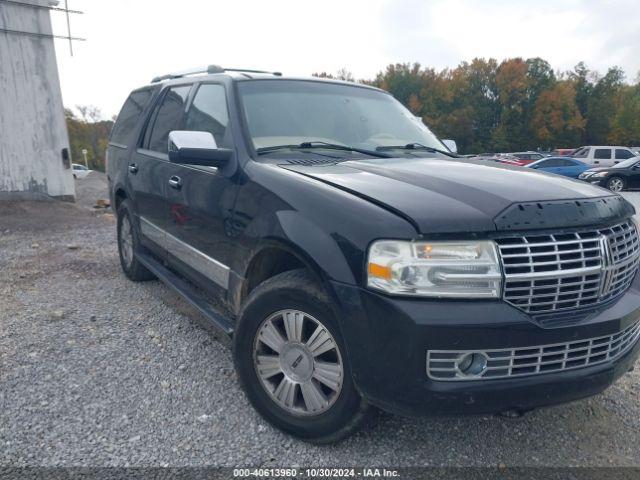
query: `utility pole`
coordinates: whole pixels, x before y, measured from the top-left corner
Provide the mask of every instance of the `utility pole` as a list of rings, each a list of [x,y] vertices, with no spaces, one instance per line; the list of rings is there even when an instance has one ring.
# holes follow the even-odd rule
[[[88,165],[87,156],[88,150],[86,149],[82,149],[82,152],[84,159],[85,166],[87,167],[88,170]]]

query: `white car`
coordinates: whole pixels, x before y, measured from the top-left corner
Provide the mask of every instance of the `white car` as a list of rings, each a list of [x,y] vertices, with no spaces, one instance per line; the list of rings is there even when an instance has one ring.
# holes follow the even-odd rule
[[[637,156],[637,152],[635,152],[631,149],[623,146],[583,146],[570,155],[572,157],[578,159],[583,162],[594,167],[609,167],[628,159]]]
[[[73,172],[73,177],[77,179],[82,179],[86,177],[92,170],[89,169],[85,166],[80,164],[72,164]]]

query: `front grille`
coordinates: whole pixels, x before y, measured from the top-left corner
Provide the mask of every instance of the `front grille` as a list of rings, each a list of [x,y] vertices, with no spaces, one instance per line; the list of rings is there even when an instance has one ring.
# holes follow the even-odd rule
[[[640,321],[616,334],[570,342],[510,349],[467,351],[431,350],[427,352],[427,373],[430,379],[451,381],[493,379],[550,373],[590,366],[616,359],[632,347],[640,336]],[[487,366],[477,375],[466,375],[460,371],[460,363],[463,357],[473,352],[484,357]]]
[[[630,285],[636,273],[640,256],[640,245],[635,224],[630,220],[607,228],[567,233],[519,236],[497,239],[505,277],[504,300],[530,314],[546,314],[593,306],[611,299],[625,291]]]

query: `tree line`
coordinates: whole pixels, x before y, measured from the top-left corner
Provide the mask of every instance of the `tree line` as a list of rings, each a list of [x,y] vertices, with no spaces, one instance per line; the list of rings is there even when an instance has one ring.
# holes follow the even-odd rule
[[[461,153],[504,152],[535,149],[571,148],[586,145],[615,145],[640,146],[640,74],[634,83],[626,83],[624,72],[619,67],[612,67],[603,75],[580,62],[571,71],[555,72],[546,60],[539,58],[512,58],[499,62],[494,59],[475,58],[470,62],[462,62],[456,68],[439,70],[422,66],[418,63],[390,64],[373,79],[362,79],[357,81],[387,90],[428,125],[439,137],[455,139]],[[104,157],[113,120],[103,120],[101,112],[93,106],[76,106],[77,114],[65,108],[73,162],[83,163],[82,149],[87,149],[89,168],[104,171]],[[313,75],[356,82],[351,72],[344,68],[333,74],[322,72]]]
[[[358,80],[388,91],[428,125],[439,137],[455,139],[462,153],[501,152],[535,149],[569,148],[584,145],[640,145],[640,77],[632,84],[626,83],[624,73],[619,67],[612,67],[603,75],[590,69],[581,61],[571,71],[555,72],[546,60],[539,58],[510,58],[499,63],[496,59],[475,58],[470,62],[463,62],[455,68],[439,70],[408,63],[389,65],[372,80]],[[353,75],[345,68],[333,75],[322,72],[313,75],[354,81]]]

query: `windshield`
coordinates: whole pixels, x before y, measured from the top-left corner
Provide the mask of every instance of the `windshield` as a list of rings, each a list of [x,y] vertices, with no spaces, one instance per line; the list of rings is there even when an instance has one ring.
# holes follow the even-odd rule
[[[239,81],[238,87],[249,132],[255,148],[260,149],[284,145],[296,145],[306,142],[324,142],[371,150],[381,147],[400,146],[416,144],[441,150],[447,149],[425,125],[390,95],[373,89],[313,81],[285,80]]]
[[[640,157],[633,157],[626,160],[620,162],[614,165],[613,168],[628,168],[630,167],[639,161],[640,161]]]

